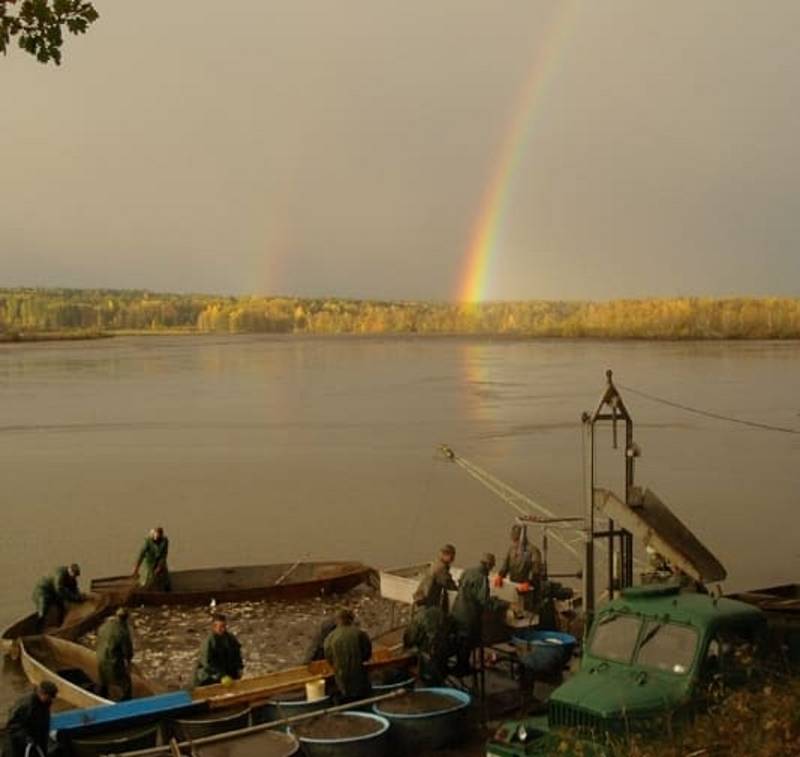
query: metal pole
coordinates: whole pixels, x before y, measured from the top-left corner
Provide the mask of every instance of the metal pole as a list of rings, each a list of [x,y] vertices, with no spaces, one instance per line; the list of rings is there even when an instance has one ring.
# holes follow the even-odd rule
[[[586,451],[584,458],[585,469],[584,474],[584,566],[582,586],[584,605],[586,618],[585,629],[589,629],[594,608],[594,596],[595,592],[594,579],[594,465],[595,448],[594,443],[594,425],[591,418],[584,413],[584,447]]]
[[[626,411],[625,470],[625,503],[630,506],[632,490],[634,483],[634,456],[633,433],[633,422],[629,415]],[[623,551],[622,586],[633,586],[633,538],[631,533],[626,532],[619,537]]]
[[[216,734],[178,743],[177,745],[182,751],[190,749],[196,746],[203,746],[254,734],[286,725],[307,720],[324,715],[352,710],[371,704],[387,700],[408,693],[405,689],[398,690],[341,705],[331,707],[321,710],[301,714],[262,724]],[[127,752],[125,757],[153,757],[167,754],[170,750],[170,744]]]

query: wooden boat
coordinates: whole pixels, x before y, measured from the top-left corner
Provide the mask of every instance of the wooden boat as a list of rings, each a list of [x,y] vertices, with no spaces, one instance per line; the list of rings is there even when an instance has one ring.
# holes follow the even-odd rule
[[[794,614],[800,616],[800,584],[786,584],[727,595],[731,598],[752,604],[767,612]]]
[[[96,705],[111,704],[112,700],[102,697],[95,693],[99,686],[98,666],[95,651],[79,644],[50,636],[32,636],[19,639],[20,658],[23,669],[28,679],[35,685],[47,680],[52,681],[59,689],[58,699],[67,704],[77,707],[91,707]],[[132,671],[133,697],[142,697],[162,693],[165,688],[147,680],[134,668]]]
[[[217,603],[256,600],[295,600],[315,597],[324,594],[345,593],[368,578],[372,569],[358,562],[298,562],[291,564],[225,567],[170,572],[172,588],[169,592],[150,590],[140,587],[132,576],[121,576],[96,579],[91,582],[92,590],[110,597],[112,602],[149,605],[204,605],[214,599]]]
[[[783,658],[789,669],[796,673],[800,672],[800,584],[784,584],[728,595],[730,598],[754,605],[763,611],[768,619],[768,637],[772,648],[781,650]]]
[[[59,626],[52,624],[46,625],[44,632],[52,636],[69,640],[74,640],[95,628],[111,611],[110,598],[106,595],[91,593],[82,603],[68,603],[67,610],[63,623]],[[16,640],[22,637],[35,635],[39,633],[36,614],[32,613],[15,622],[3,630],[0,636],[0,651],[7,654],[14,654]],[[56,621],[55,609],[47,620]]]

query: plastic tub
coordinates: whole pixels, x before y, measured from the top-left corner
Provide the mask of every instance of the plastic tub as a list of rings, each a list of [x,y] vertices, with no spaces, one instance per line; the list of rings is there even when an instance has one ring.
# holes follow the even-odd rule
[[[278,720],[324,709],[330,705],[330,697],[325,695],[319,698],[311,700],[304,698],[304,690],[298,690],[297,695],[292,697],[292,692],[287,692],[286,698],[268,700],[252,707],[252,721],[253,725],[271,722]]]
[[[512,641],[516,648],[520,663],[527,669],[534,673],[543,674],[550,674],[560,671],[569,660],[577,644],[577,639],[569,634],[553,631],[534,629],[521,629],[514,632]]]
[[[197,716],[176,719],[173,721],[174,729],[180,738],[186,740],[192,740],[228,731],[246,728],[249,724],[250,707],[246,707],[233,710],[224,710],[216,713],[206,712]]]
[[[452,708],[435,711],[415,713],[394,713],[385,711],[381,706],[385,703],[379,702],[373,705],[373,711],[388,720],[391,724],[390,739],[396,750],[402,753],[411,754],[433,749],[438,749],[457,743],[464,734],[466,712],[471,703],[470,695],[457,689],[441,687],[416,688],[415,693],[431,693],[445,695],[455,700]]]
[[[263,731],[252,735],[233,736],[228,739],[198,747],[197,752],[204,757],[288,757],[298,754],[300,749],[299,743],[293,735],[281,732],[276,729]]]
[[[388,668],[383,670],[373,671],[370,675],[371,686],[373,695],[379,695],[387,693],[397,689],[412,689],[416,682],[415,677],[409,673],[408,669],[396,668]]]
[[[372,695],[376,696],[390,692],[399,689],[413,689],[417,680],[412,676],[405,679],[395,682],[383,684],[372,684]]]
[[[385,718],[376,714],[361,712],[346,712],[337,714],[342,717],[371,719],[379,726],[373,733],[360,736],[341,738],[319,738],[307,737],[294,733],[290,727],[289,732],[298,738],[304,754],[308,757],[385,757],[389,752],[388,732],[390,727],[389,721]]]
[[[70,750],[73,757],[97,757],[98,755],[115,754],[156,747],[160,726],[156,723],[137,728],[125,729],[120,729],[107,733],[101,733],[91,736],[70,739]]]

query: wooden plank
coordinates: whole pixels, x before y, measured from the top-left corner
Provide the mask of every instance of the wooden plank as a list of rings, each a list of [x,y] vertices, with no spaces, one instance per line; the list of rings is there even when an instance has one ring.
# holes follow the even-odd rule
[[[307,665],[236,681],[227,686],[220,684],[198,687],[193,690],[192,697],[194,701],[205,701],[213,709],[249,702],[254,702],[268,699],[277,694],[302,688],[306,683],[333,677],[334,671],[326,660],[312,662]],[[378,648],[366,666],[370,671],[390,667],[410,667],[417,658],[412,654],[395,655],[390,650]]]

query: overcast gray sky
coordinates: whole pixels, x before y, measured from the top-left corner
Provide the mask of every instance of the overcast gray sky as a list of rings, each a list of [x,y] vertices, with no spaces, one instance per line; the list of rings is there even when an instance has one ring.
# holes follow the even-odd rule
[[[0,286],[144,287],[155,290],[448,299],[455,295],[481,200],[539,46],[555,39],[549,28],[561,25],[530,122],[489,269],[487,294],[495,299],[748,294],[800,295],[800,2],[711,0],[616,0],[564,3],[529,0],[236,0],[227,4],[202,0],[96,1],[102,17],[84,38],[68,38],[62,67],[44,66],[17,50],[0,61]]]

